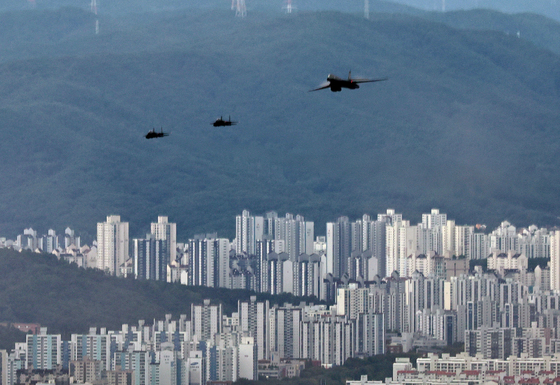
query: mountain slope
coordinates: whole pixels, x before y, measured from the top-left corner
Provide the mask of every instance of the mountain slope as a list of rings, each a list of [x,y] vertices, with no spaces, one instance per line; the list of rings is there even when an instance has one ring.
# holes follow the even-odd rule
[[[13,234],[30,225],[40,229],[72,227],[93,234],[97,222],[114,213],[131,223],[131,236],[142,236],[159,214],[178,223],[179,239],[204,231],[219,231],[222,236],[233,237],[235,215],[245,208],[257,213],[272,210],[297,212],[316,222],[316,233],[323,233],[323,223],[340,215],[359,216],[393,207],[411,219],[436,206],[459,222],[496,224],[505,218],[519,225],[557,223],[559,180],[557,173],[559,85],[558,55],[504,32],[456,29],[438,22],[404,15],[377,14],[369,20],[338,12],[300,13],[294,17],[264,15],[241,21],[228,16],[230,12],[202,12],[154,18],[153,23],[84,39],[62,40],[54,45],[50,56],[8,61],[0,65],[0,113],[2,132],[0,173],[5,176],[0,195],[0,234]],[[386,82],[367,84],[355,91],[307,93],[331,72],[345,77],[349,69],[354,75],[391,78]],[[154,126],[172,132],[169,138],[147,142],[142,136]],[[233,128],[215,129],[209,124],[220,114],[241,122]]]
[[[165,314],[172,314],[175,319],[181,314],[185,314],[190,318],[190,304],[202,304],[204,299],[211,299],[213,304],[222,303],[224,314],[230,315],[237,310],[238,300],[248,300],[254,293],[243,290],[231,290],[198,286],[187,286],[155,281],[146,281],[113,277],[95,269],[82,269],[73,264],[60,261],[53,255],[26,252],[20,253],[5,249],[0,249],[0,320],[10,322],[39,323],[43,326],[47,326],[52,333],[67,333],[82,333],[87,331],[89,327],[106,327],[110,330],[119,329],[123,323],[134,324],[143,319],[150,323],[154,319],[164,319]],[[287,294],[276,296],[265,294],[258,294],[258,300],[270,300],[271,304],[298,303],[302,300],[309,302],[310,298],[297,298]],[[2,329],[0,341],[7,337],[14,339]]]
[[[557,21],[535,14],[520,14],[510,15],[494,11],[486,10],[472,10],[470,11],[462,11],[441,13],[437,12],[427,12],[420,15],[426,19],[445,23],[454,28],[458,28],[470,30],[491,31],[498,31],[508,35],[512,35],[531,42],[540,47],[550,50],[556,54],[560,54],[560,25]]]
[[[390,1],[374,0],[368,0],[368,7],[371,12],[404,13],[420,14],[427,11],[434,12],[480,9],[489,9],[506,13],[532,13],[542,15],[560,21],[560,4],[553,0],[534,0],[530,1],[522,0],[394,0]],[[100,14],[116,16],[135,14],[146,12],[175,12],[179,10],[193,10],[200,9],[217,11],[230,9],[232,2],[221,0],[114,0],[109,2],[105,1],[96,1],[97,9]],[[365,0],[292,0],[293,12],[336,11],[350,13],[364,13]],[[0,11],[58,9],[62,7],[76,7],[86,10],[91,10],[91,0],[4,0],[0,5]],[[286,11],[287,0],[245,0],[246,6],[249,14],[262,11],[278,13]]]

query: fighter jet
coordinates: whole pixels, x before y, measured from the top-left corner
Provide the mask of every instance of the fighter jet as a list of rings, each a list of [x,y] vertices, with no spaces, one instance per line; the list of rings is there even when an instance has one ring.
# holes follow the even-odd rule
[[[327,77],[327,81],[318,88],[310,90],[309,92],[320,90],[328,88],[333,92],[341,92],[342,88],[355,89],[359,88],[359,83],[363,83],[383,81],[387,80],[389,78],[374,79],[370,79],[352,78],[351,75],[351,71],[350,71],[347,79],[343,79],[335,75],[329,74]]]
[[[211,124],[215,127],[228,126],[236,125],[237,123],[238,122],[233,122],[231,121],[231,117],[228,118],[230,119],[226,121],[225,122],[221,116],[219,119],[218,119],[214,122]]]
[[[169,133],[164,133],[161,128],[160,132],[156,132],[154,128],[145,135],[146,140],[147,139],[158,138],[162,137],[169,136]]]

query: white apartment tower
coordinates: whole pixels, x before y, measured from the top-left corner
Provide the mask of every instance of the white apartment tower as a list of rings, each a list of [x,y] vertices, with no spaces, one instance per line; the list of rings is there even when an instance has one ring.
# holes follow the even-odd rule
[[[189,263],[189,285],[198,285],[210,287],[221,287],[230,288],[229,263],[229,240],[224,238],[205,238],[203,239],[198,238],[189,240],[189,248],[190,252]]]
[[[457,227],[454,220],[447,220],[446,224],[441,228],[442,238],[442,248],[439,254],[444,256],[451,255],[455,254],[456,244],[456,235]]]
[[[264,218],[261,216],[257,217],[251,216],[249,210],[244,210],[240,216],[236,216],[236,251],[238,254],[245,253],[252,255],[256,255],[256,242],[263,239],[264,227]]]
[[[254,229],[256,233],[255,243],[264,240],[275,240],[275,252],[279,253],[284,252],[288,253],[292,261],[296,261],[297,257],[302,254],[312,254],[314,251],[314,222],[306,221],[303,216],[286,213],[285,217],[279,217],[276,211],[267,212],[265,217],[254,217]],[[237,236],[243,239],[243,225],[251,222],[244,218],[245,213],[236,221],[238,231]]]
[[[242,333],[248,333],[253,338],[253,342],[256,346],[256,354],[259,360],[264,359],[269,359],[268,343],[269,339],[268,320],[270,306],[268,301],[260,302],[256,302],[256,296],[251,296],[249,301],[238,301],[239,326]]]
[[[560,231],[551,232],[550,247],[551,252],[550,269],[550,286],[551,290],[558,291],[560,290]]]
[[[305,221],[303,216],[299,215],[294,216],[290,213],[286,213],[285,218],[278,218],[275,212],[267,213],[267,231],[266,235],[277,241],[284,240],[284,251],[289,255],[291,260],[295,261],[298,256],[303,253],[310,254],[314,253],[314,223]]]
[[[238,376],[240,378],[245,378],[251,380],[258,380],[257,369],[257,361],[255,338],[247,336],[242,336],[240,342],[238,346]]]
[[[210,305],[210,299],[205,299],[202,305],[197,305],[191,304],[191,315],[192,331],[191,335],[196,336],[198,341],[209,341],[213,339],[214,335],[222,332],[223,313],[221,304],[217,305]]]
[[[473,260],[474,259],[483,259],[487,258],[490,252],[489,243],[487,235],[483,233],[479,233],[473,232],[471,238],[469,259]]]
[[[158,223],[151,223],[151,233],[155,235],[155,240],[162,240],[167,242],[167,248],[169,255],[169,261],[174,262],[176,259],[177,244],[176,235],[176,224],[168,222],[168,216],[158,216]]]
[[[381,273],[387,277],[391,276],[392,273],[399,270],[398,258],[398,228],[403,224],[402,214],[396,214],[394,209],[388,209],[386,214],[378,214],[377,221],[381,227],[385,227],[384,231],[378,231],[377,238],[379,241],[377,247],[374,247],[374,251],[378,253],[377,258],[382,258],[386,271]],[[409,225],[408,221],[405,221],[405,225]],[[381,240],[382,236],[385,239]]]
[[[54,369],[62,362],[61,343],[61,334],[55,335],[47,334],[47,327],[41,327],[39,334],[32,335],[28,334],[26,337],[27,350],[26,365],[26,369]]]
[[[432,209],[430,214],[422,214],[422,223],[418,225],[418,230],[423,233],[420,244],[421,244],[420,250],[425,254],[430,251],[435,251],[438,255],[443,255],[447,252],[452,253],[454,248],[454,240],[455,222],[447,220],[447,214],[441,214],[438,209]]]
[[[472,255],[471,247],[471,243],[473,238],[474,232],[474,226],[455,226],[455,236],[454,255],[459,256],[463,256],[468,257]]]
[[[387,209],[386,214],[378,214],[377,219],[377,221],[382,221],[387,223],[391,225],[397,222],[401,222],[403,220],[402,215],[403,214],[396,214],[394,209]]]
[[[406,220],[405,221],[397,222],[392,225],[386,225],[386,276],[390,276],[394,271],[398,271],[399,275],[403,277],[409,276],[407,270],[407,257],[416,252],[418,235],[416,226],[410,226],[410,221]]]
[[[107,222],[102,222],[97,224],[97,235],[98,249],[97,268],[108,272],[113,275],[119,276],[126,275],[126,269],[120,269],[126,262],[129,256],[129,222],[121,222],[121,217],[117,215],[107,216]]]
[[[432,229],[432,228],[444,226],[447,224],[447,214],[440,214],[439,209],[432,209],[430,214],[422,214],[422,225],[426,228]]]

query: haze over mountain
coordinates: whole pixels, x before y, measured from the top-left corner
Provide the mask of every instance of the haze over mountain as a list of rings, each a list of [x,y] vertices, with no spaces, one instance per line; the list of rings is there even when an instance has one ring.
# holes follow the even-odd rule
[[[236,215],[246,208],[257,214],[270,210],[299,213],[316,222],[316,233],[324,232],[323,223],[344,214],[354,218],[393,207],[413,221],[435,206],[462,224],[484,222],[493,226],[506,218],[517,225],[558,225],[560,181],[558,152],[560,144],[558,128],[560,73],[556,22],[532,15],[504,15],[489,11],[438,14],[372,13],[369,21],[359,15],[333,11],[286,14],[256,10],[244,20],[234,17],[230,9],[163,12],[117,17],[100,14],[100,35],[93,34],[94,15],[75,8],[56,9],[0,13],[0,114],[3,136],[0,145],[0,174],[4,176],[0,194],[0,235],[13,236],[29,225],[40,230],[70,226],[91,235],[108,214],[119,214],[130,223],[132,237],[143,236],[158,215],[168,215],[178,226],[180,240],[201,232],[218,231],[221,236],[233,237]],[[364,85],[356,91],[307,93],[332,73],[345,77],[350,69],[355,76],[388,77],[390,81]],[[210,123],[222,114],[240,122],[236,127],[216,129]],[[142,136],[155,126],[171,132],[171,137],[148,141]],[[532,34],[509,32],[509,26],[521,23],[530,27]],[[485,28],[480,17],[497,21]]]
[[[485,9],[495,10],[507,13],[531,13],[540,14],[560,21],[560,3],[555,0],[533,0],[529,1],[525,0],[394,0],[395,3],[402,4],[420,9],[432,11],[451,11],[462,10]],[[370,3],[375,2],[374,0],[369,0]]]
[[[560,3],[556,0],[416,0],[395,0],[391,1],[375,0],[368,0],[368,5],[371,10],[385,12],[415,12],[410,7],[426,11],[448,11],[482,9],[490,9],[508,13],[534,13],[560,20]],[[112,0],[96,0],[98,12],[112,15],[127,13],[158,12],[185,9],[204,9],[227,10],[232,3],[228,0]],[[365,0],[291,0],[294,9],[301,11],[324,11],[331,10],[354,13],[363,12],[365,7]],[[90,9],[93,0],[4,0],[0,5],[0,11],[12,10],[51,9],[67,6],[77,7],[86,10]],[[246,5],[249,12],[274,11],[278,12],[286,7],[288,0],[245,0]]]

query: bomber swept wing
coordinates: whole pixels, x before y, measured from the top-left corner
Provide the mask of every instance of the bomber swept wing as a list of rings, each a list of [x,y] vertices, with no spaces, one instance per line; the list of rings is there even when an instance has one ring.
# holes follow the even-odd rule
[[[367,83],[383,81],[388,80],[388,78],[371,79],[363,78],[352,78],[351,75],[351,71],[350,71],[347,79],[343,79],[335,75],[331,74],[327,75],[327,80],[319,87],[308,91],[310,92],[330,88],[332,92],[338,92],[342,90],[342,88],[355,89],[359,88],[359,83]]]

